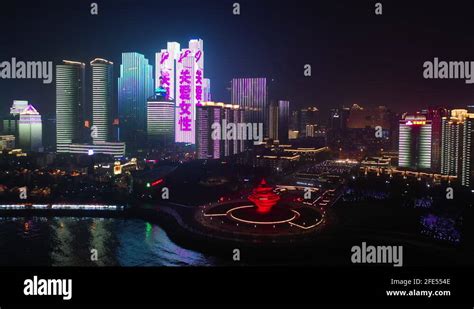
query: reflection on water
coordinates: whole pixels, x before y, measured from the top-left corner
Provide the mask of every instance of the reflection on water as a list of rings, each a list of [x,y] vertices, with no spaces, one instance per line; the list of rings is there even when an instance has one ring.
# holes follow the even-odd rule
[[[459,243],[461,238],[461,233],[457,228],[455,220],[450,218],[443,217],[432,214],[429,214],[422,216],[420,221],[422,229],[421,232],[423,234],[431,237],[437,240],[450,241],[448,242]]]
[[[56,217],[51,218],[41,217],[33,217],[31,218],[0,218],[0,266],[11,265],[28,265],[41,266],[46,265],[61,266],[207,266],[220,264],[219,260],[194,251],[182,248],[171,241],[164,230],[157,225],[145,221],[132,219]],[[98,253],[98,261],[91,261],[91,249],[96,249]]]

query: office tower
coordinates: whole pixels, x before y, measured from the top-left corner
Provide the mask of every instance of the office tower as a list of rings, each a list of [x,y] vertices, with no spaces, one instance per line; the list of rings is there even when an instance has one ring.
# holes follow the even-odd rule
[[[243,152],[243,140],[238,133],[239,124],[243,124],[243,110],[239,109],[238,105],[210,102],[204,102],[198,107],[196,113],[196,150],[198,159],[218,159]],[[234,134],[229,133],[231,127],[235,128]]]
[[[62,152],[63,145],[75,142],[81,142],[84,138],[84,127],[85,111],[84,107],[85,97],[85,64],[79,62],[63,60],[63,64],[56,66],[56,143],[58,152]]]
[[[274,140],[278,140],[278,136],[279,130],[278,131],[279,125],[279,106],[275,104],[270,104],[268,108],[269,113],[268,120],[268,134],[270,139]]]
[[[448,116],[448,112],[446,108],[431,108],[427,110],[426,115],[427,119],[431,120],[432,124],[432,171],[439,173],[441,170],[441,150],[442,128],[442,118]]]
[[[297,128],[303,136],[305,136],[306,128],[309,125],[316,126],[320,124],[319,114],[319,110],[315,107],[310,107],[302,109],[301,109],[299,113],[300,117],[299,120],[299,124]]]
[[[93,142],[103,142],[110,141],[112,133],[113,93],[113,63],[104,59],[97,58],[90,62],[92,70],[92,131],[94,131],[94,127],[96,133],[92,135]]]
[[[140,146],[144,141],[146,135],[147,115],[146,117],[147,103],[147,99],[154,95],[153,69],[148,60],[141,54],[134,52],[122,53],[122,63],[120,66],[120,76],[118,80],[118,103],[119,125],[119,140],[127,143],[127,147],[133,150]]]
[[[234,112],[232,108],[234,106],[230,104],[225,104],[223,110],[222,108],[222,112],[223,122],[224,120],[223,126],[229,124],[234,123]],[[237,138],[227,139],[227,135],[224,140],[223,147],[224,147],[223,152],[223,157],[225,157],[234,154],[234,143],[236,139]]]
[[[242,125],[245,123],[244,115],[244,111],[237,105],[234,105],[232,106],[233,112],[233,121],[236,125],[238,128],[239,124]],[[245,144],[244,146],[245,141],[242,139],[234,139],[233,154],[237,154],[243,152],[244,150]]]
[[[405,118],[399,121],[399,167],[415,170],[427,170],[431,168],[431,120],[427,120],[425,116],[419,115],[406,115]]]
[[[453,109],[451,113],[450,117],[443,117],[442,120],[441,161],[441,173],[447,175],[458,176],[461,180],[461,184],[465,186],[470,186],[472,178],[472,146],[474,113],[468,113],[468,110],[462,109]]]
[[[206,78],[204,78],[203,81],[203,101],[206,102],[210,101],[212,100],[211,91],[211,84],[210,79]]]
[[[343,141],[346,135],[347,124],[347,120],[350,113],[350,109],[346,107],[340,108],[334,108],[330,110],[330,115],[328,123],[327,138],[328,144],[335,147],[340,147],[343,145]]]
[[[121,142],[101,142],[99,141],[92,144],[84,143],[78,143],[66,144],[63,148],[63,152],[75,154],[87,155],[92,156],[98,154],[109,155],[118,158],[125,156],[126,148],[125,143]]]
[[[175,118],[175,104],[173,100],[169,99],[166,89],[160,87],[154,96],[147,99],[147,126],[148,142],[151,147],[158,146],[167,146],[174,143],[174,132],[175,128],[174,124]]]
[[[280,143],[280,144],[287,143],[288,143],[289,137],[288,139],[289,129],[289,101],[281,100],[279,101],[278,102],[278,139]]]
[[[203,40],[189,40],[189,47],[181,50],[176,65],[176,96],[175,141],[179,143],[185,143],[194,144],[196,135],[195,129],[196,107],[201,105],[203,101],[204,71],[204,59]]]
[[[28,105],[20,114],[19,125],[19,140],[20,148],[30,151],[42,151],[42,125],[41,116],[38,112],[32,105]]]
[[[314,137],[315,135],[316,126],[314,125],[307,125],[306,128],[305,133],[307,138],[308,137]]]
[[[224,103],[204,102],[197,108],[196,115],[196,150],[198,159],[215,159],[223,157],[224,148],[223,137],[216,138],[215,133],[213,136],[213,130],[218,130],[219,129],[222,124]],[[216,124],[219,128],[216,129]]]
[[[298,131],[300,130],[299,117],[299,111],[295,111],[297,110],[293,111],[292,110],[290,117],[290,130],[294,131]]]
[[[351,129],[355,129],[374,128],[378,126],[382,127],[382,129],[387,131],[391,129],[390,116],[390,111],[384,106],[379,106],[375,108],[364,108],[355,103],[350,109],[349,115],[347,121],[347,128]]]
[[[462,145],[463,149],[462,155],[463,159],[461,168],[461,184],[472,188],[474,185],[474,111],[468,114],[465,120],[464,124]]]
[[[10,107],[10,111],[9,115],[1,119],[1,129],[0,134],[7,135],[14,135],[18,139],[18,132],[19,116],[22,111],[28,106],[28,101],[22,100],[14,100],[12,106]]]
[[[268,97],[267,78],[233,78],[231,85],[231,101],[232,103],[240,106],[244,111],[246,122],[251,123],[263,123],[264,131],[268,132],[268,123],[267,119],[268,107]]]
[[[176,63],[179,58],[180,54],[180,44],[176,42],[167,42],[167,49],[162,49],[161,52],[156,53],[155,58],[155,89],[162,87],[166,89],[167,99],[175,100],[176,96]]]

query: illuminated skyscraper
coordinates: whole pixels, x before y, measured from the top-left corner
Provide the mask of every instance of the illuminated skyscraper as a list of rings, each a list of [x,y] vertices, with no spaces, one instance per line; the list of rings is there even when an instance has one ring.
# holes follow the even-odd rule
[[[274,104],[270,104],[268,108],[268,114],[269,112],[268,119],[268,134],[270,139],[274,140],[278,140],[278,136],[279,130],[278,131],[279,125],[279,109],[278,105]]]
[[[303,135],[305,134],[306,128],[309,124],[315,127],[320,124],[319,117],[319,112],[318,108],[314,107],[309,107],[300,110],[300,119],[299,123],[300,125],[298,128]]]
[[[167,99],[167,91],[163,88],[159,88],[156,94],[147,100],[147,126],[148,142],[150,146],[165,146],[174,143],[174,133],[175,125],[174,127],[175,115],[175,105],[173,100]]]
[[[180,53],[180,44],[176,42],[167,42],[167,48],[162,50],[155,55],[155,90],[161,87],[165,88],[166,92],[167,99],[174,99],[176,96],[176,63],[179,57]]]
[[[461,183],[463,186],[474,187],[474,112],[468,114],[464,124],[463,145],[463,157],[461,175]]]
[[[147,123],[147,118],[146,114],[147,106],[147,99],[154,95],[153,69],[148,60],[141,54],[133,52],[122,53],[122,63],[120,67],[120,76],[118,80],[118,111],[120,122],[120,127],[119,140],[126,142],[128,148],[134,149],[140,145],[144,140]]]
[[[180,49],[180,45],[175,42],[168,42],[167,48],[156,54],[156,77],[160,82],[157,81],[155,87],[161,86],[166,89],[168,98],[175,99],[176,108],[175,111],[175,141],[179,143],[187,143],[194,144],[196,135],[195,130],[196,109],[205,98],[209,98],[210,84],[204,78],[204,59],[203,40],[199,39],[194,39],[189,41],[188,48]]]
[[[80,141],[84,138],[83,133],[85,114],[84,116],[85,84],[85,64],[79,62],[63,60],[63,64],[56,66],[56,137],[57,151],[62,152],[63,145]]]
[[[43,146],[42,143],[42,124],[41,115],[37,111],[32,105],[28,105],[20,114],[19,127],[19,140],[20,148],[31,151],[42,151]]]
[[[222,157],[224,150],[222,139],[214,139],[212,133],[214,123],[221,125],[223,117],[223,113],[222,111],[224,104],[222,103],[206,102],[197,108],[196,127],[196,151],[198,159],[216,159]]]
[[[289,129],[289,116],[290,118],[289,111],[289,101],[280,100],[279,102],[278,100],[278,139],[280,144],[287,143],[288,143],[289,137],[288,139]]]
[[[268,111],[268,97],[267,78],[233,78],[231,86],[231,101],[232,103],[240,106],[244,111],[246,122],[253,123],[264,123],[264,132],[268,131],[267,115]]]
[[[203,93],[203,101],[207,102],[212,100],[211,91],[211,84],[210,79],[206,78],[204,78]]]
[[[238,138],[237,132],[238,124],[243,122],[243,112],[238,105],[210,102],[204,102],[197,108],[196,131],[196,150],[198,159],[218,159],[243,152],[243,140]],[[227,129],[232,126],[235,128],[235,135],[227,134]]]
[[[112,127],[113,97],[113,63],[104,59],[97,58],[90,62],[92,69],[92,124],[95,128],[96,134],[92,134],[93,142],[102,142],[111,141]]]
[[[431,121],[427,120],[425,116],[417,115],[407,115],[405,118],[399,121],[399,167],[415,170],[427,170],[431,168]]]
[[[473,165],[473,160],[472,156],[473,152],[473,129],[474,113],[468,113],[468,110],[462,109],[455,109],[451,111],[451,116],[442,118],[441,161],[441,173],[447,175],[458,176],[461,180],[461,184],[465,186],[472,186],[473,173],[472,169]]]
[[[441,170],[441,154],[442,146],[441,148],[442,132],[442,118],[448,115],[447,109],[443,108],[432,108],[427,111],[426,115],[428,119],[432,121],[432,170],[438,174]]]

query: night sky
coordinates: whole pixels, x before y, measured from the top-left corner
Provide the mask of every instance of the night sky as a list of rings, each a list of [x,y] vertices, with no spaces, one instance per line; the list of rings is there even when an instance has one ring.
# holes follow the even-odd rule
[[[383,16],[376,16],[374,12],[376,1],[334,1],[218,0],[128,1],[122,0],[98,1],[99,16],[90,15],[90,1],[71,1],[2,1],[0,12],[0,61],[10,61],[12,56],[24,61],[53,61],[56,65],[63,59],[82,61],[88,63],[97,56],[114,62],[114,74],[118,77],[121,53],[134,51],[144,54],[154,66],[154,53],[166,47],[166,41],[176,41],[186,48],[189,39],[200,38],[204,39],[205,65],[205,77],[211,79],[213,101],[230,101],[229,82],[233,77],[266,77],[275,79],[277,89],[273,94],[274,98],[289,99],[292,109],[313,105],[326,112],[329,108],[357,103],[363,106],[385,105],[395,111],[411,111],[431,105],[442,105],[450,107],[463,107],[474,102],[474,85],[465,84],[463,80],[423,80],[423,63],[436,57],[450,61],[474,61],[474,1],[415,1],[383,1]],[[55,84],[44,85],[41,80],[0,80],[0,114],[6,114],[13,99],[26,99],[36,106],[42,115],[55,114]],[[241,3],[241,16],[232,16],[232,5],[235,1]],[[304,64],[312,64],[312,77],[303,77]],[[90,65],[85,73],[90,75]]]

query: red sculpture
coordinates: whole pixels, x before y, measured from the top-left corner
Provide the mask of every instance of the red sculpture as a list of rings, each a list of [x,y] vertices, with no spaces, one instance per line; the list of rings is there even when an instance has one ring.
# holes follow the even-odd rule
[[[277,203],[280,198],[280,196],[274,192],[272,187],[268,185],[263,178],[261,182],[256,188],[254,188],[251,195],[247,198],[257,206],[257,212],[262,213],[266,213],[270,212],[271,208]]]

